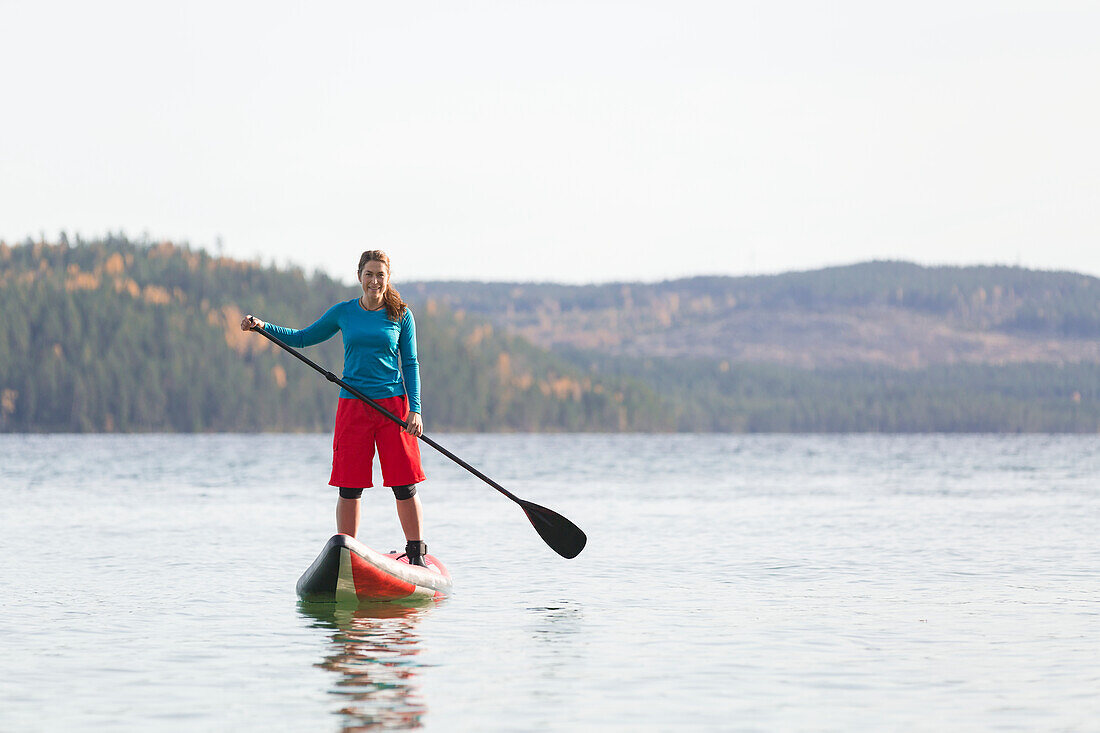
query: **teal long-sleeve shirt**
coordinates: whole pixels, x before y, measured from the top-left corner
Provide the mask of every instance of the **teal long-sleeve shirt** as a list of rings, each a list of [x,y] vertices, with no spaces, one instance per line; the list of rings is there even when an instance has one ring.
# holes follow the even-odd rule
[[[410,412],[420,413],[420,383],[414,319],[408,307],[399,321],[391,321],[385,308],[374,311],[364,309],[357,298],[331,306],[316,322],[302,329],[292,329],[268,323],[263,328],[291,346],[300,348],[321,343],[341,331],[344,347],[344,361],[343,380],[369,397],[382,398],[408,394]],[[341,389],[340,397],[355,398],[347,390]]]

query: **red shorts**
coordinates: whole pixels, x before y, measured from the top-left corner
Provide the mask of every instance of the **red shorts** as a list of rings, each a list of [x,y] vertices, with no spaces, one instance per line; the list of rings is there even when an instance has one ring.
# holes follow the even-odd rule
[[[418,438],[404,432],[400,426],[358,398],[340,398],[336,415],[333,446],[333,463],[329,485],[347,488],[369,488],[373,486],[372,467],[376,444],[381,466],[383,485],[390,487],[412,485],[426,479],[421,466]],[[409,409],[406,395],[374,400],[381,406],[402,419],[407,419]]]

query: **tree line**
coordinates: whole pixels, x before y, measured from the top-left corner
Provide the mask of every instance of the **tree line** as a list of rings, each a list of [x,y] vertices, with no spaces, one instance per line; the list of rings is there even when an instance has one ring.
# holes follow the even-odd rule
[[[585,363],[593,373],[634,378],[647,383],[664,382],[668,389],[662,393],[677,405],[675,430],[727,432],[810,432],[833,433],[860,432],[968,432],[991,433],[1047,432],[1100,433],[1100,364],[1066,364],[1031,363],[1002,365],[956,364],[909,371],[869,365],[839,369],[810,370],[767,364],[731,364],[709,360],[694,360],[622,357],[575,351],[571,354],[578,364]],[[674,369],[678,379],[666,379]]]

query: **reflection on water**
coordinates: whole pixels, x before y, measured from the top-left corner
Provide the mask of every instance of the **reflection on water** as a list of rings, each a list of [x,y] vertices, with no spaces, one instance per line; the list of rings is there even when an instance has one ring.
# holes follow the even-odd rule
[[[316,665],[338,675],[330,692],[342,699],[336,712],[340,717],[341,730],[347,732],[386,729],[418,729],[428,708],[420,693],[417,682],[417,673],[421,666],[416,659],[421,650],[421,640],[415,631],[420,619],[429,611],[429,607],[405,607],[389,604],[362,606],[352,609],[325,604],[299,604],[299,610],[311,623],[312,627],[333,631],[326,656]]]
[[[581,633],[584,621],[581,604],[566,601],[554,606],[533,606],[526,609],[530,615],[527,627],[533,639],[548,646],[560,659],[571,658],[582,651],[576,644],[577,636]]]

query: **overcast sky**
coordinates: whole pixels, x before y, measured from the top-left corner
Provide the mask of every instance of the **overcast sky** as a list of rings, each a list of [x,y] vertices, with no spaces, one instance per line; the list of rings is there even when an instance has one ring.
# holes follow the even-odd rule
[[[362,248],[384,247],[394,259],[394,278],[569,281],[656,280],[687,275],[773,272],[884,258],[930,263],[999,263],[1100,273],[1100,3],[1059,1],[801,2],[666,1],[338,2],[65,2],[0,0],[0,237],[12,243],[65,230],[88,238],[119,230],[214,248],[220,237],[227,255],[300,265],[350,279]]]

